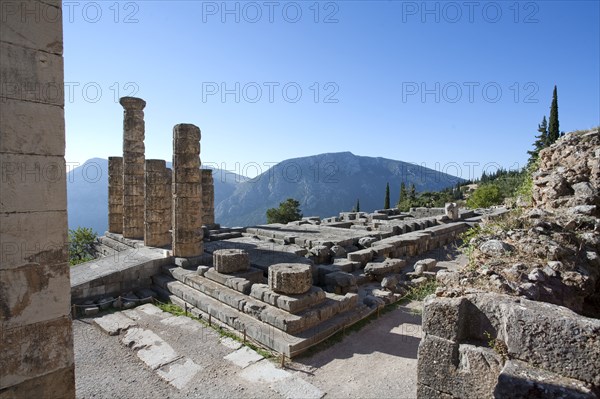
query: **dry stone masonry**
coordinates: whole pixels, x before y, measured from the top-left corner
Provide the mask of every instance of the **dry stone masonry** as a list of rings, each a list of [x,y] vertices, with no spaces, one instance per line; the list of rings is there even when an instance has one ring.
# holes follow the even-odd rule
[[[145,134],[144,109],[146,105],[145,101],[139,98],[131,97],[122,97],[120,103],[124,109],[123,134],[123,237],[128,238],[136,238],[140,239],[144,237],[144,169],[145,151],[144,142]]]
[[[123,157],[109,157],[108,162],[108,175],[109,180],[108,193],[109,223],[108,230],[111,232],[121,234],[123,233]]]
[[[202,203],[200,160],[200,141],[201,135],[199,127],[189,124],[177,124],[173,130],[173,235],[172,244],[173,256],[184,258],[199,257],[203,252]]]
[[[169,175],[167,171],[165,160],[145,160],[145,223],[144,242],[145,246],[162,247],[170,244],[171,238],[170,232],[171,210],[171,203],[172,199]]]

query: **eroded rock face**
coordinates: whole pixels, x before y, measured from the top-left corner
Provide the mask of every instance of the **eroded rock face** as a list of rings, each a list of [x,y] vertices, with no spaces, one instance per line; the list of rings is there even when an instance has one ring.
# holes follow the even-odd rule
[[[549,147],[540,152],[540,164],[539,171],[533,175],[533,200],[535,206],[550,210],[562,207],[591,206],[597,207],[587,213],[598,216],[600,201],[598,194],[600,187],[600,134],[597,129],[594,131],[568,134]]]

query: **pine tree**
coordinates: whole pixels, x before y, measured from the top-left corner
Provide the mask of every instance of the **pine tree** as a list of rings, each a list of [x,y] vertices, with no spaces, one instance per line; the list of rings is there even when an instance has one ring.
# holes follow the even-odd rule
[[[389,209],[390,207],[390,198],[389,181],[386,185],[385,199],[384,202],[384,209]]]
[[[416,200],[416,189],[414,183],[412,184],[411,185],[409,197],[411,203]]]
[[[530,155],[527,165],[529,166],[534,163],[537,159],[540,151],[545,148],[549,145],[549,140],[547,126],[547,121],[544,115],[542,122],[538,126],[538,131],[540,134],[536,136],[536,140],[533,145],[534,149],[526,152]]]
[[[557,88],[558,87],[554,86],[553,96],[551,106],[549,119],[548,132],[548,145],[550,145],[556,141],[560,136],[558,113]]]
[[[359,199],[357,199],[356,206],[355,205],[356,212],[360,212],[360,204]]]

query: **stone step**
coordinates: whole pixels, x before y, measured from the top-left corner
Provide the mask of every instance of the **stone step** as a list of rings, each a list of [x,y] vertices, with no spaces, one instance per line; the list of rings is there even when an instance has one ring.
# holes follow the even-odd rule
[[[172,287],[176,285],[180,296],[174,294],[158,286],[153,288],[160,296],[183,308],[187,306],[189,313],[207,320],[209,314],[218,321],[231,327],[240,332],[245,331],[249,338],[268,348],[291,358],[298,355],[339,331],[374,313],[377,309],[371,309],[363,305],[339,314],[315,327],[306,330],[298,334],[289,334],[228,306],[211,297],[200,292],[178,281],[171,282]]]
[[[329,296],[324,302],[295,314],[290,313],[265,302],[253,298],[184,269],[179,270],[171,270],[172,276],[160,275],[153,277],[154,283],[160,287],[168,290],[174,294],[179,294],[172,289],[178,289],[178,284],[171,284],[176,281],[186,285],[203,294],[211,297],[237,310],[253,317],[276,328],[291,334],[298,333],[315,326],[338,314],[350,310],[358,305],[358,294],[347,294],[343,296]]]
[[[123,237],[122,234],[113,233],[106,231],[104,236],[116,241],[117,241],[130,247],[131,248],[137,248],[141,246],[143,246],[143,240],[130,239],[126,238]]]
[[[98,238],[98,240],[102,245],[111,249],[117,252],[119,252],[124,250],[131,249],[132,247],[119,241],[115,239],[105,235]]]

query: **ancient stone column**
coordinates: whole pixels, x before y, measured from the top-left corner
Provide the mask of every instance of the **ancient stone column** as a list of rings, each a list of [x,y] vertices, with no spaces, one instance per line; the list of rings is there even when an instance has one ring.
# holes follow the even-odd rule
[[[202,177],[202,201],[203,217],[202,221],[203,225],[209,227],[215,225],[214,214],[214,186],[213,175],[212,170],[208,169],[201,169]]]
[[[109,214],[108,227],[109,232],[121,234],[123,231],[123,157],[109,157],[108,162],[108,210]]]
[[[169,230],[172,229],[173,224],[172,223],[172,208],[173,200],[172,193],[173,195],[172,182],[172,169],[168,168],[165,168],[165,173],[164,177],[165,185],[165,191],[167,194],[167,198],[165,198],[165,208],[167,211],[165,215],[165,223],[167,223]],[[170,238],[169,243],[173,242]],[[171,238],[171,233],[169,232]]]
[[[200,128],[191,124],[179,124],[174,127],[173,134],[173,194],[172,213],[173,217],[172,246],[173,256],[187,258],[200,256],[203,252],[202,203],[200,161]]]
[[[144,243],[146,246],[161,247],[169,245],[171,238],[169,231],[171,218],[169,213],[171,209],[169,205],[171,198],[171,191],[167,184],[167,179],[166,164],[164,160],[145,160],[145,218]]]
[[[140,239],[144,237],[144,169],[145,149],[144,145],[145,127],[143,110],[146,104],[144,100],[132,97],[121,97],[120,104],[124,107],[123,150],[123,236],[127,238],[136,238]]]

